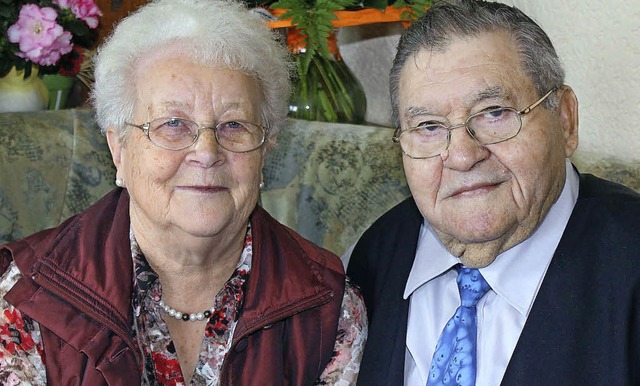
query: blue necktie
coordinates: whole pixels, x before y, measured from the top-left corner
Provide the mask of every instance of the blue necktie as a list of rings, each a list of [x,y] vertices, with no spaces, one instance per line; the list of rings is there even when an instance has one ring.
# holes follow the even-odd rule
[[[477,315],[476,304],[486,293],[490,287],[477,269],[462,267],[458,268],[457,282],[461,299],[461,306],[457,308],[452,318],[448,321],[441,334],[432,361],[427,386],[449,385],[474,386],[476,377]]]

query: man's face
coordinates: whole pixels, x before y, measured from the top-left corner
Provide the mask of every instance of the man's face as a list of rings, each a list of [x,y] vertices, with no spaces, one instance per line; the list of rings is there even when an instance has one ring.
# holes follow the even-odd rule
[[[404,167],[410,189],[422,214],[429,221],[448,250],[462,260],[466,265],[480,267],[490,264],[498,254],[529,237],[544,217],[561,192],[565,178],[565,159],[571,155],[577,145],[577,102],[570,88],[564,88],[557,92],[561,106],[553,112],[541,106],[522,117],[522,129],[517,136],[504,142],[481,146],[463,128],[452,130],[450,147],[439,156],[426,159],[414,159],[403,155]],[[399,93],[399,114],[402,130],[426,122],[436,122],[448,125],[463,123],[469,115],[495,107],[512,107],[520,111],[540,98],[532,82],[522,69],[516,46],[505,32],[490,32],[474,37],[453,39],[445,52],[420,51],[406,62],[401,74]]]

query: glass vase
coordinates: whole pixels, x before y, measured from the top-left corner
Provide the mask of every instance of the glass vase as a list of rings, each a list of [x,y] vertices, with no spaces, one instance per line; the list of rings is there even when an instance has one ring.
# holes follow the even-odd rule
[[[65,109],[67,105],[67,100],[74,83],[73,77],[64,76],[59,74],[45,74],[42,79],[48,90],[49,99],[48,108],[50,110],[58,110]]]
[[[33,111],[46,109],[48,102],[48,91],[42,80],[38,75],[38,70],[37,66],[32,66],[32,70],[30,76],[24,77],[25,70],[17,70],[14,66],[6,76],[0,78],[0,112],[16,112]]]
[[[312,56],[308,67],[305,72],[303,62],[305,53],[300,39],[295,36],[296,30],[288,34],[289,47],[294,54],[298,76],[293,80],[293,91],[289,106],[289,117],[301,119],[330,122],[353,123],[363,123],[366,110],[366,97],[362,86],[341,58],[335,42],[335,34],[330,35],[329,44],[331,58],[326,58],[318,54]]]

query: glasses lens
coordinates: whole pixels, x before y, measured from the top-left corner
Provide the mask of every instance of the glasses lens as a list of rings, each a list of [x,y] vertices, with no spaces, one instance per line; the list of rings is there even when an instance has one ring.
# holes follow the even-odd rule
[[[237,152],[245,152],[253,150],[261,146],[265,139],[265,130],[260,126],[249,122],[239,121],[220,122],[216,127],[216,137],[219,144],[224,148],[230,151]]]
[[[400,135],[399,139],[403,152],[413,158],[427,158],[435,156],[446,150],[448,139],[448,130],[442,125],[432,124],[423,125],[403,131]]]
[[[467,126],[477,141],[484,145],[501,142],[514,137],[519,131],[521,127],[521,120],[517,111],[511,108],[498,108],[484,111],[470,117],[467,122]]]
[[[157,146],[172,150],[178,150],[183,149],[193,144],[197,137],[198,127],[196,123],[187,119],[177,118],[160,118],[150,122],[149,135],[150,140]]]

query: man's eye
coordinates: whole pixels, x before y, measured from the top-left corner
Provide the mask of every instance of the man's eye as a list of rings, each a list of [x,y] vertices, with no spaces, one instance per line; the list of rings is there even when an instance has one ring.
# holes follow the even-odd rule
[[[471,125],[500,125],[510,123],[516,118],[517,113],[512,108],[494,108],[481,112],[472,118]]]
[[[503,108],[499,107],[494,107],[484,112],[484,115],[488,118],[498,118],[504,115],[507,110]]]
[[[418,124],[415,128],[415,129],[423,131],[428,131],[430,132],[437,131],[445,126],[437,122],[431,121],[425,121],[427,122],[422,122]]]

